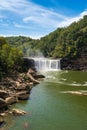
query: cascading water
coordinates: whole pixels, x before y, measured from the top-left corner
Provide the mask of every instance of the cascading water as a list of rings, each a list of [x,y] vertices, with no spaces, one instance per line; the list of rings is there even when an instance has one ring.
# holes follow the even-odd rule
[[[49,70],[53,71],[60,70],[60,59],[54,59],[40,58],[33,58],[35,62],[36,68],[38,71],[42,70],[47,71],[51,71]]]

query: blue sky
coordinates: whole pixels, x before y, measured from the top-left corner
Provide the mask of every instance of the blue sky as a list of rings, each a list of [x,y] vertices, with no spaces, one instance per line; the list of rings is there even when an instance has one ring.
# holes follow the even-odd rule
[[[39,38],[48,34],[53,31],[59,27],[65,27],[71,24],[72,22],[77,21],[83,17],[85,15],[87,15],[87,0],[0,0],[0,36],[20,36],[18,35],[28,36],[34,38]]]

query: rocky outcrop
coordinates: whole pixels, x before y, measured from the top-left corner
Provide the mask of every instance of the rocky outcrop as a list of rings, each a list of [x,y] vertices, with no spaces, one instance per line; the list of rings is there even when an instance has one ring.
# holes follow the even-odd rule
[[[5,100],[1,98],[0,99],[0,110],[5,109],[3,110],[7,109],[7,104]]]
[[[33,59],[26,57],[24,57],[23,68],[23,70],[27,72],[28,69],[30,68],[34,68],[35,70],[35,61]]]
[[[17,99],[20,100],[27,100],[29,97],[29,93],[26,91],[23,91],[16,93]]]
[[[27,76],[29,79],[31,81],[35,84],[39,84],[39,81],[37,80],[35,80],[37,79],[33,77],[36,75],[36,74],[34,70],[30,68],[27,73]]]
[[[8,114],[17,115],[23,115],[28,114],[25,111],[16,109],[10,110],[10,105],[11,105],[20,101],[21,100],[28,100],[29,98],[30,93],[32,88],[34,85],[39,83],[38,78],[44,78],[44,76],[42,75],[37,75],[36,71],[35,71],[31,69],[29,69],[27,73],[19,73],[9,76],[6,77],[2,79],[2,81],[0,83],[0,116],[3,117],[7,116]],[[4,118],[0,118],[0,127],[4,122]]]
[[[29,86],[29,81],[25,81],[22,76],[19,75],[16,79],[15,81],[14,79],[14,83],[13,81],[13,77],[12,79],[8,77],[4,80],[4,78],[0,84],[3,86],[1,87],[0,88],[0,108],[1,110],[7,107],[7,106],[12,104],[18,102],[18,100],[27,100],[29,97],[30,92],[32,88],[32,87],[30,84]],[[7,81],[7,84],[10,84],[8,85],[6,85],[6,84]],[[11,86],[12,81],[13,83],[12,85]],[[32,84],[33,86],[33,82]]]
[[[81,57],[79,58],[75,58],[69,59],[71,58],[65,58],[61,59],[61,69],[64,70],[86,70],[87,72],[87,57]]]
[[[41,78],[41,79],[45,78],[45,76],[41,74],[36,74],[38,75],[34,75],[34,78],[37,79]]]
[[[28,113],[23,110],[16,109],[12,109],[12,114],[15,115],[24,115]]]
[[[0,98],[4,98],[4,99],[8,97],[9,97],[9,93],[8,92],[4,90],[0,90]]]
[[[7,98],[6,97],[5,102],[8,104],[6,105],[10,105],[16,103],[18,100],[16,96],[12,96]]]
[[[0,127],[5,123],[4,119],[1,115],[0,118]]]
[[[18,87],[18,85],[14,87],[16,88],[14,88],[16,92],[23,91],[27,91],[29,94],[32,87],[31,88],[30,84],[26,84],[24,83],[22,85],[21,83]]]
[[[29,69],[27,73],[23,73],[9,76],[3,79],[2,80],[0,83],[0,109],[1,113],[3,108],[3,110],[7,108],[8,108],[8,106],[13,104],[14,103],[18,102],[20,100],[28,100],[29,98],[30,93],[33,86],[34,85],[39,83],[38,78],[38,77],[40,78],[44,78],[44,76],[40,75],[41,76],[37,76],[37,75],[36,71],[35,71],[31,69]]]

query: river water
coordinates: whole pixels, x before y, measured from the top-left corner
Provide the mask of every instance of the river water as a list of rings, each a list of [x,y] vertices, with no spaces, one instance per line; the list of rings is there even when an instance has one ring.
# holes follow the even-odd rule
[[[13,107],[24,110],[28,112],[28,114],[23,116],[9,116],[7,119],[7,123],[3,128],[3,130],[87,130],[87,95],[86,97],[87,89],[87,72],[75,71],[55,71],[53,72],[47,72],[43,74],[47,77],[40,83],[40,84],[34,87],[33,88],[30,95],[30,99],[27,101],[23,101],[14,105]]]

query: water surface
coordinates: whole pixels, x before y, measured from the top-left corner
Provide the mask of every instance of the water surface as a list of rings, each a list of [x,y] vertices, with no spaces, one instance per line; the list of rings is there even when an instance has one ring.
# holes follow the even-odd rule
[[[85,95],[84,95],[87,91],[87,72],[73,71],[60,71],[56,72],[50,72],[44,73],[46,76],[45,80],[40,82],[42,83],[38,85],[33,88],[30,95],[30,99],[27,101],[23,101],[19,103],[14,105],[15,108],[22,109],[28,112],[28,114],[24,116],[20,116],[16,117],[9,116],[7,119],[8,122],[6,126],[5,124],[4,130],[87,130],[87,96]]]

